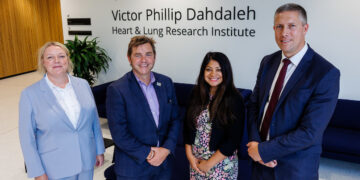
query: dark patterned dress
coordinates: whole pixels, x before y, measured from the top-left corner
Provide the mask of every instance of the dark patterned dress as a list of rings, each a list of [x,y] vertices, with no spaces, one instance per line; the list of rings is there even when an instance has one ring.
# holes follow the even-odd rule
[[[197,118],[197,125],[196,129],[197,129],[195,140],[192,146],[192,152],[196,158],[206,160],[210,158],[216,151],[210,151],[209,147],[211,131],[211,124],[208,109],[203,110]],[[224,159],[224,160],[219,163],[212,168],[203,176],[198,173],[194,169],[190,168],[190,180],[202,180],[206,179],[217,180],[236,180],[238,172],[238,162],[237,151],[235,151],[233,155]]]

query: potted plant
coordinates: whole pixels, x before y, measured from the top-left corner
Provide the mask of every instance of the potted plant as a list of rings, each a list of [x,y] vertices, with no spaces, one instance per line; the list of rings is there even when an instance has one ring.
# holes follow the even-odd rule
[[[76,35],[74,40],[66,40],[65,46],[69,49],[70,53],[70,57],[72,62],[74,66],[73,72],[74,76],[80,77],[87,80],[91,87],[95,82],[97,77],[100,71],[104,69],[105,73],[109,66],[108,62],[112,59],[108,56],[106,50],[98,46],[97,37],[91,40],[87,40],[89,36],[86,36],[82,42]]]

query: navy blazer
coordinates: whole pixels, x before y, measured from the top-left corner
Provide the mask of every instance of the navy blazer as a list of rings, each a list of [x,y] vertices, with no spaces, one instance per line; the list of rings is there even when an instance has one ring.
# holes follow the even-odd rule
[[[278,164],[273,170],[254,162],[253,171],[253,179],[265,179],[269,180],[274,179],[304,179],[309,180],[314,179],[318,179],[318,171],[320,155],[322,151],[322,139],[323,133],[329,122],[336,105],[339,91],[339,82],[340,74],[339,70],[309,47],[303,58],[285,86],[277,104],[274,112],[270,126],[270,141],[261,142],[259,134],[259,129],[266,102],[269,97],[269,91],[275,75],[281,60],[281,51],[276,52],[263,58],[257,77],[256,85],[250,98],[248,113],[249,135],[250,141],[255,141],[259,142],[259,152],[261,157],[264,162],[268,162],[272,160],[277,160]]]
[[[107,98],[106,102],[108,123],[111,134],[116,146],[115,151],[115,172],[117,175],[131,177],[144,176],[150,173],[156,168],[167,168],[168,161],[171,161],[175,149],[180,127],[180,120],[178,114],[178,107],[174,88],[172,80],[166,76],[156,73],[154,75],[156,80],[153,84],[158,99],[160,111],[158,128],[156,125],[146,98],[143,93],[132,71],[130,71],[121,78],[110,85],[107,90]],[[151,147],[156,147],[158,142],[160,147],[168,148],[171,153],[161,166],[157,167],[151,166],[146,160]]]

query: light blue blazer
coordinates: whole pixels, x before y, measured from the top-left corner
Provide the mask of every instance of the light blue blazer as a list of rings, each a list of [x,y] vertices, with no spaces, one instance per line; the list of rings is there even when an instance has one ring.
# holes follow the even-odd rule
[[[28,87],[22,92],[19,105],[19,131],[20,141],[28,173],[28,177],[35,177],[46,173],[49,178],[57,179],[78,174],[83,170],[93,170],[96,160],[96,156],[104,153],[104,145],[97,111],[91,89],[86,81],[77,77],[69,76],[75,93],[78,99],[81,109],[78,123],[76,128],[74,128],[61,106],[57,101],[55,96],[46,82],[45,78]]]

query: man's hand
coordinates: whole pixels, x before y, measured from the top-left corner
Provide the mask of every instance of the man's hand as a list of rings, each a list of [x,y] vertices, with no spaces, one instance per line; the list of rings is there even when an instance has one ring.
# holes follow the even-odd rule
[[[268,167],[273,168],[277,166],[277,161],[275,160],[270,161],[266,163],[265,163],[261,160],[258,162],[263,165]]]
[[[96,158],[96,165],[95,163],[96,167],[99,167],[103,165],[104,163],[104,154],[100,154],[102,155],[97,155]]]
[[[207,173],[212,167],[208,162],[207,160],[200,160],[200,164],[199,162],[198,167],[203,173]]]
[[[36,180],[48,180],[48,176],[45,174],[42,175],[34,178]]]
[[[259,143],[255,141],[253,141],[249,142],[246,146],[248,147],[248,154],[253,160],[257,162],[262,160],[259,153],[258,149],[258,145]]]
[[[160,166],[164,160],[165,160],[170,153],[171,152],[167,149],[162,147],[151,147],[151,150],[154,151],[154,155],[151,159],[147,159],[147,162],[153,166]]]
[[[247,144],[248,149],[248,153],[251,158],[255,161],[263,165],[268,167],[273,168],[277,166],[277,161],[275,160],[270,161],[266,163],[263,162],[260,156],[258,149],[258,144],[260,143],[253,141],[252,141]]]

